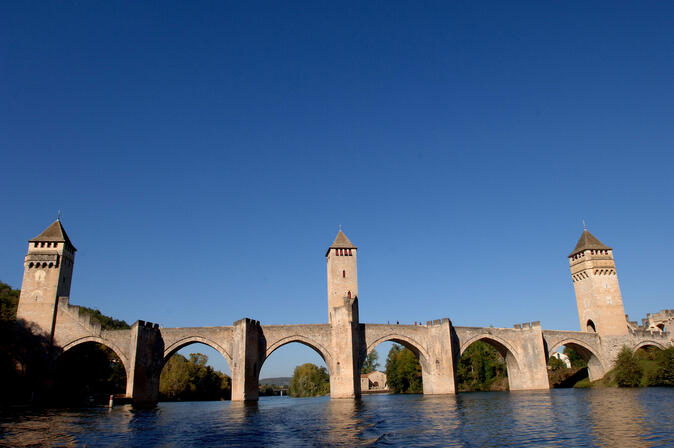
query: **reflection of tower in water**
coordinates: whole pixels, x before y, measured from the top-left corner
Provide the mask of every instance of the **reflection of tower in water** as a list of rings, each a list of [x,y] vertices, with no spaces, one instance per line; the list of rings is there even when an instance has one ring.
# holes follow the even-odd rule
[[[598,446],[620,447],[644,447],[653,445],[648,441],[647,436],[653,430],[649,426],[649,422],[644,409],[640,402],[640,394],[649,390],[631,389],[602,388],[595,390],[588,390],[586,396],[589,410],[588,414],[591,418],[592,436]]]
[[[368,438],[363,433],[368,429],[362,417],[362,410],[364,403],[359,400],[331,400],[325,403],[325,421],[326,429],[323,433],[318,435],[318,439],[314,441],[317,446],[332,446],[336,445],[345,446],[355,446],[363,444],[363,440]]]

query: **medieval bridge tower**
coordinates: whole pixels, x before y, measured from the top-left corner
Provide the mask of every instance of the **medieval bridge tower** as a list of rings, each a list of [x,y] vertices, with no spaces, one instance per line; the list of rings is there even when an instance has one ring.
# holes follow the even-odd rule
[[[358,298],[357,259],[357,247],[353,245],[344,232],[340,229],[333,243],[328,249],[326,253],[327,265],[327,288],[328,300],[329,322],[333,323],[333,308],[343,305],[344,299]]]
[[[585,228],[575,248],[569,255],[570,266],[576,297],[581,331],[593,332],[603,336],[625,336],[629,333],[612,249],[602,243]]]
[[[57,312],[57,305],[58,297],[66,297],[70,296],[70,290],[76,249],[71,242],[59,219],[57,219],[39,235],[29,241],[28,250],[24,262],[24,274],[16,317],[35,324],[53,341]]]

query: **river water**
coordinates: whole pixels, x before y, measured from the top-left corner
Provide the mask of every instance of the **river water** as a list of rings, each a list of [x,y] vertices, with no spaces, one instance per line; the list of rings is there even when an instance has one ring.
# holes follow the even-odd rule
[[[15,447],[40,446],[134,447],[303,446],[436,446],[440,447],[527,446],[573,447],[590,446],[623,447],[674,446],[674,388],[602,389],[564,389],[530,392],[461,393],[455,396],[389,395],[368,395],[359,400],[331,400],[327,397],[300,399],[284,397],[264,397],[256,404],[208,402],[161,403],[155,409],[136,409],[127,405],[109,409],[101,407],[75,410],[4,410],[0,416],[0,445]]]

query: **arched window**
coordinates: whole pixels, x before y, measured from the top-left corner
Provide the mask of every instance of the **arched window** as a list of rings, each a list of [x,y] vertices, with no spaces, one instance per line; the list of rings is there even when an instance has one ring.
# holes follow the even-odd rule
[[[351,297],[351,291],[348,291],[348,295],[347,293],[349,300]]]
[[[352,256],[352,249],[348,249],[348,255],[351,256]]]
[[[343,273],[343,278],[347,277],[346,276],[345,270],[343,270],[342,275]]]
[[[596,333],[596,328],[594,323],[592,320],[588,320],[586,325],[586,329],[588,332],[592,332]]]

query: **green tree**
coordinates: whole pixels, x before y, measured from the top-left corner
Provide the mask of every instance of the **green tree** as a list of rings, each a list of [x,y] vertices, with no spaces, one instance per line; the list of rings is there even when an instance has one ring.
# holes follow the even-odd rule
[[[642,377],[642,369],[632,351],[626,346],[624,346],[617,356],[615,363],[615,378],[619,387],[636,387],[640,385]]]
[[[489,390],[495,381],[506,377],[507,368],[503,359],[499,352],[493,347],[487,343],[482,341],[477,341],[469,346],[462,355],[457,366],[457,385],[460,391],[482,391]]]
[[[674,347],[667,348],[669,349],[659,351],[655,356],[655,360],[657,364],[657,367],[653,373],[649,376],[648,381],[649,385],[654,386],[674,386]]]
[[[565,369],[566,365],[562,360],[555,357],[550,357],[549,361],[549,365],[551,369],[551,370],[555,371],[556,370]]]
[[[587,363],[576,351],[569,347],[565,346],[563,353],[568,356],[570,363],[573,368],[580,368],[587,367]]]
[[[92,309],[87,307],[79,306],[80,314],[88,314],[94,319],[100,323],[103,330],[129,329],[130,325],[126,321],[122,320],[118,320],[103,314],[97,309]]]
[[[0,282],[0,321],[14,321],[16,317],[16,313],[20,291],[14,289],[7,284]]]
[[[361,374],[366,374],[371,372],[376,371],[379,366],[378,359],[378,354],[376,350],[374,350],[369,354],[368,354],[365,360],[361,369]]]
[[[319,367],[311,363],[307,363],[296,367],[291,380],[289,390],[289,395],[293,397],[309,397],[325,395],[330,393],[329,375],[325,367]]]
[[[179,354],[175,354],[169,358],[160,375],[160,388],[159,386],[160,397],[165,400],[178,400],[189,389],[190,377],[187,358]]]
[[[263,384],[259,386],[259,395],[262,396],[273,396],[274,394],[274,386],[269,384]]]
[[[229,377],[207,365],[208,359],[206,355],[198,353],[192,353],[188,359],[179,354],[174,354],[167,362],[160,375],[160,399],[171,401],[195,401],[227,399],[231,397],[231,381]]]
[[[395,393],[421,393],[423,390],[421,367],[416,356],[412,351],[395,343],[391,348],[387,356],[386,367],[387,382],[390,389]]]

